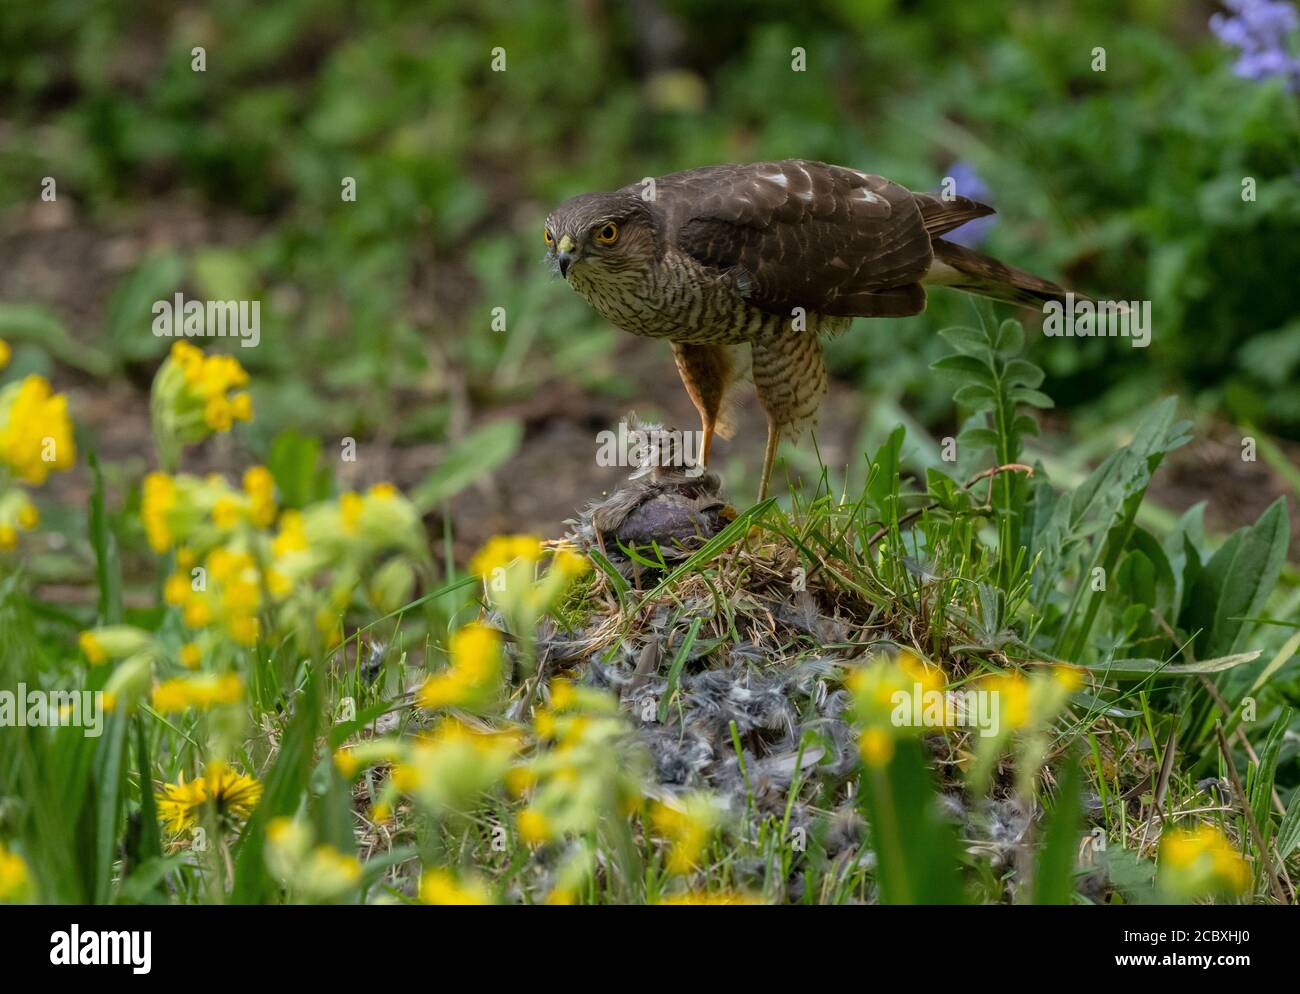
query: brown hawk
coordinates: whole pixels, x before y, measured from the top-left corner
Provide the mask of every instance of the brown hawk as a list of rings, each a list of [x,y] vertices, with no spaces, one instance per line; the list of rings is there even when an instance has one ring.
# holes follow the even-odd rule
[[[813,161],[788,160],[690,169],[606,192],[579,195],[558,206],[546,220],[544,236],[550,261],[569,284],[609,321],[628,332],[670,341],[679,373],[703,423],[701,462],[706,462],[714,433],[731,437],[730,396],[748,364],[760,403],[769,421],[759,500],[766,496],[780,435],[796,437],[814,422],[827,382],[820,337],[843,331],[854,317],[903,317],[925,309],[926,285],[946,286],[1006,301],[1035,304],[1064,297],[1064,289],[938,236],[994,210],[968,198],[913,192],[878,175]]]

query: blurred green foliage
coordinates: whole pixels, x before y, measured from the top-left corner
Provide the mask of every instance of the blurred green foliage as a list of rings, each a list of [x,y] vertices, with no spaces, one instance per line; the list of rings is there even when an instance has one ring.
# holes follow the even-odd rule
[[[1206,24],[1214,4],[1156,0],[956,4],[931,0],[821,0],[799,4],[681,0],[582,3],[214,0],[202,5],[51,0],[39,5],[9,4],[0,31],[0,102],[12,127],[0,169],[0,209],[31,201],[43,175],[55,175],[90,223],[104,225],[175,199],[252,221],[252,237],[227,245],[162,251],[144,260],[113,295],[101,344],[120,363],[154,359],[166,344],[145,334],[148,302],[183,284],[203,293],[261,296],[264,344],[244,359],[277,386],[257,396],[267,433],[289,422],[357,433],[398,422],[402,435],[438,437],[447,429],[457,397],[483,406],[557,377],[576,378],[584,389],[621,390],[612,354],[620,339],[541,267],[540,218],[562,197],[698,164],[796,155],[874,170],[917,189],[935,189],[956,160],[973,165],[1002,216],[986,247],[995,254],[1103,298],[1154,300],[1154,344],[1137,351],[1121,340],[1031,342],[1062,406],[1128,409],[1162,389],[1190,389],[1228,414],[1300,438],[1300,314],[1293,287],[1300,264],[1300,110],[1281,85],[1238,80]],[[831,347],[836,370],[937,420],[947,411],[947,393],[927,371],[943,350],[933,331],[972,316],[968,300],[937,292],[927,314],[904,321],[863,322]],[[491,331],[492,307],[510,315],[506,332]],[[356,179],[356,202],[341,199],[343,177]],[[1242,178],[1255,179],[1257,200],[1242,201]],[[206,71],[191,69],[194,47],[206,49]],[[805,50],[806,72],[791,71],[793,49]],[[1096,46],[1106,48],[1106,71],[1093,71]],[[496,48],[505,50],[506,72],[491,69]],[[418,411],[403,406],[408,391],[422,396]]]

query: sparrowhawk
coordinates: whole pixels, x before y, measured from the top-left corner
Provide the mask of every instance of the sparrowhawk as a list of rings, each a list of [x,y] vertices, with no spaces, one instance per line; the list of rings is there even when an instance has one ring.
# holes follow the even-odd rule
[[[669,340],[679,373],[702,421],[701,463],[706,463],[714,433],[731,437],[730,399],[747,366],[769,425],[759,498],[766,496],[780,436],[796,437],[813,424],[827,384],[820,338],[845,330],[854,317],[904,317],[925,309],[927,285],[940,285],[1007,301],[1035,304],[1064,297],[1064,289],[938,236],[994,210],[966,197],[915,193],[878,175],[813,161],[788,160],[690,169],[605,192],[582,194],[558,206],[546,220],[544,235],[549,260],[572,287],[608,320],[628,333]]]

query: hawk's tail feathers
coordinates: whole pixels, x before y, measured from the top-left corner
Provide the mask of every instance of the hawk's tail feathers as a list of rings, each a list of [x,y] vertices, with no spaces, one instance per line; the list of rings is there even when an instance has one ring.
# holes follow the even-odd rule
[[[1060,286],[1008,265],[996,259],[952,242],[934,237],[932,241],[935,260],[924,280],[925,284],[945,286],[998,300],[1036,307],[1048,301],[1064,302],[1067,291]],[[1076,299],[1083,299],[1083,295],[1075,294]]]

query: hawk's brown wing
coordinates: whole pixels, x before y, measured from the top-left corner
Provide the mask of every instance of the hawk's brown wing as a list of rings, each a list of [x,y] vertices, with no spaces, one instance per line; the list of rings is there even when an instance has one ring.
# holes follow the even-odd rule
[[[754,305],[774,313],[788,314],[795,307],[834,316],[910,315],[924,309],[925,297],[919,282],[932,264],[932,249],[921,210],[910,191],[879,176],[811,161],[788,160],[747,165],[710,167],[673,174],[658,180],[658,193],[677,247],[701,262],[729,273],[738,291]]]

